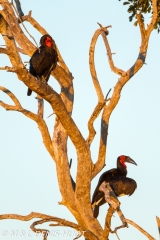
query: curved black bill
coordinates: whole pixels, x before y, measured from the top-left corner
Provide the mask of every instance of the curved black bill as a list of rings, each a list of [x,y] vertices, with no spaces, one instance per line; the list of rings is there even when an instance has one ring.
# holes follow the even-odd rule
[[[136,165],[138,164],[134,161],[134,160],[129,157],[127,157],[125,161],[126,162]]]

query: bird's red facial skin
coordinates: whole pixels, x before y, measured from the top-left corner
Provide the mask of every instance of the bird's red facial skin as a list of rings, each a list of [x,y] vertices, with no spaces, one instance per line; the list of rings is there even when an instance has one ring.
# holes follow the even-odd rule
[[[126,168],[127,168],[126,164],[125,163],[124,164],[125,160],[126,157],[122,155],[121,157],[120,155],[120,163]]]
[[[48,37],[47,37],[45,41],[46,46],[51,47],[52,47],[52,39]]]

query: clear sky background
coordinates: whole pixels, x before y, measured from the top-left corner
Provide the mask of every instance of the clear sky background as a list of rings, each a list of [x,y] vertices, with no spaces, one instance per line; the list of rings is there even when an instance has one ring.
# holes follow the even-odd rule
[[[113,113],[110,120],[105,169],[92,181],[92,194],[102,172],[116,166],[116,160],[119,155],[128,155],[137,162],[138,166],[128,164],[128,176],[136,180],[138,187],[134,194],[130,197],[124,197],[120,198],[122,210],[126,218],[133,220],[157,239],[159,238],[156,222],[156,215],[160,217],[160,210],[159,206],[160,198],[159,186],[160,168],[160,96],[159,65],[160,59],[159,36],[155,30],[151,36],[145,65],[123,88],[120,101]],[[32,10],[32,15],[51,35],[55,40],[66,63],[74,77],[75,100],[74,101],[73,118],[85,138],[88,136],[87,122],[97,102],[97,97],[92,82],[89,69],[89,47],[93,34],[98,27],[97,22],[101,23],[103,26],[112,25],[108,38],[112,52],[116,53],[113,57],[115,65],[125,71],[132,66],[138,57],[140,42],[140,35],[139,28],[134,26],[128,20],[127,8],[120,1],[94,0],[81,1],[63,0],[27,1],[21,0],[22,8],[25,14]],[[0,107],[0,187],[1,191],[0,206],[0,214],[11,213],[26,215],[33,211],[60,217],[73,221],[74,218],[64,206],[57,204],[62,199],[57,184],[55,165],[43,144],[41,136],[37,126],[34,122],[17,112],[8,112]],[[105,47],[101,38],[97,41],[95,61],[97,73],[105,95],[115,85],[118,78],[109,68]],[[27,97],[27,88],[22,82],[18,80],[15,74],[0,71],[0,84],[13,92],[21,102],[22,106],[34,112],[38,111],[34,92],[31,97]],[[0,223],[0,240],[19,239],[42,239],[30,232],[30,222],[25,222],[5,220]],[[144,236],[130,225],[129,229],[121,229],[118,233],[121,240],[146,240]],[[63,228],[56,228],[57,234],[50,228],[56,240],[65,239],[70,240],[74,238],[74,231]],[[99,142],[100,116],[94,124],[97,134],[91,148],[93,161],[97,160]],[[45,119],[52,134],[53,130],[54,116],[47,118],[52,112],[51,107],[45,101]],[[74,146],[69,142],[68,151],[69,158],[73,158],[72,171],[73,178],[76,173],[76,156]],[[103,227],[108,204],[100,208],[99,220]],[[27,23],[24,24],[39,44],[40,34]],[[0,58],[0,66],[10,65],[8,58],[1,53]],[[48,83],[59,93],[59,86],[52,76]],[[112,228],[121,224],[116,212],[112,222]],[[0,100],[12,103],[8,97],[0,91]],[[18,235],[11,238],[12,231],[18,231]],[[118,238],[112,234],[109,239],[114,240]],[[28,61],[30,57],[22,56],[24,61]],[[0,45],[5,44],[0,37]],[[22,231],[24,231],[24,237],[20,237]]]

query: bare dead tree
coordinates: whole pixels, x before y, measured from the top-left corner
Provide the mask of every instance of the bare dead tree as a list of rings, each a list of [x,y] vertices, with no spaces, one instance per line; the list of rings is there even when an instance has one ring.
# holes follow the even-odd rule
[[[93,215],[90,199],[90,188],[91,180],[101,171],[105,164],[105,160],[107,145],[108,126],[111,114],[119,102],[121,91],[125,84],[138,72],[145,62],[148,46],[149,39],[155,23],[157,19],[157,0],[152,0],[153,13],[150,23],[145,27],[141,14],[137,13],[137,19],[141,35],[141,43],[138,57],[132,67],[126,71],[118,68],[114,64],[110,47],[107,37],[109,27],[104,27],[99,23],[100,28],[96,30],[91,41],[89,53],[89,62],[91,75],[98,100],[94,110],[88,122],[88,127],[89,131],[88,138],[84,139],[78,127],[71,117],[72,113],[74,92],[73,83],[73,78],[57,47],[58,55],[58,65],[52,72],[52,76],[56,79],[62,90],[58,93],[48,85],[31,75],[27,70],[20,57],[20,52],[31,56],[36,49],[34,45],[23,32],[21,25],[25,21],[29,22],[34,28],[42,34],[47,34],[46,30],[31,16],[31,12],[26,15],[23,14],[19,0],[15,0],[16,7],[7,0],[1,0],[0,4],[3,10],[0,11],[0,32],[5,42],[5,47],[0,49],[0,53],[7,55],[11,63],[11,66],[0,67],[0,70],[4,70],[15,73],[18,80],[22,81],[25,85],[38,94],[39,103],[38,106],[38,115],[32,112],[23,108],[16,96],[9,90],[1,85],[0,90],[7,94],[12,100],[14,104],[10,105],[0,101],[0,106],[7,110],[20,112],[37,123],[42,136],[43,142],[52,159],[55,162],[59,187],[62,196],[62,200],[61,204],[67,207],[77,220],[77,224],[60,218],[33,212],[26,216],[11,214],[6,214],[0,215],[0,219],[15,219],[24,221],[28,221],[35,218],[41,219],[32,223],[31,228],[35,232],[39,231],[44,233],[44,239],[47,239],[47,230],[43,229],[37,229],[36,226],[45,222],[53,222],[52,226],[69,226],[80,232],[77,238],[83,234],[87,239],[98,240],[102,240],[107,239],[110,232],[117,234],[117,230],[111,231],[111,219],[115,209],[109,208],[104,229]],[[112,95],[110,98],[105,97],[97,77],[94,61],[94,53],[97,40],[101,35],[105,45],[109,64],[112,71],[119,76]],[[70,170],[67,152],[67,142],[69,136],[76,150],[77,156],[77,164],[76,187],[73,188],[73,183],[70,174]],[[101,133],[99,145],[99,153],[95,165],[92,160],[90,147],[94,138],[96,133],[93,124],[98,117],[102,110],[101,129]],[[53,137],[51,137],[46,123],[43,118],[43,99],[48,102],[56,115],[56,119],[53,133]],[[125,218],[126,222],[133,225],[150,239],[155,239],[132,221]]]

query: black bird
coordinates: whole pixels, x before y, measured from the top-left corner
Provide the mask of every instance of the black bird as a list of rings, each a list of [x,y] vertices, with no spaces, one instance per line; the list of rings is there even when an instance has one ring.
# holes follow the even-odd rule
[[[35,51],[30,60],[30,65],[29,72],[34,76],[41,79],[43,81],[48,82],[50,75],[51,71],[55,68],[58,60],[58,54],[57,56],[56,46],[54,41],[50,35],[46,34],[42,36],[40,40],[40,47]],[[32,90],[28,88],[28,90],[27,95],[30,96],[32,92]]]
[[[109,183],[114,192],[117,197],[124,195],[129,195],[129,196],[133,194],[137,186],[136,182],[133,179],[126,177],[127,173],[127,167],[125,163],[126,162],[131,163],[137,165],[135,161],[133,160],[128,156],[127,156],[122,155],[117,158],[117,168],[114,168],[105,172],[100,176],[99,181],[93,195],[92,200],[92,204],[97,203],[97,205],[95,204],[94,211],[94,217],[97,218],[99,213],[99,206],[104,205],[102,204],[106,203],[104,195],[104,192],[100,191],[99,188],[103,181],[104,182]]]

